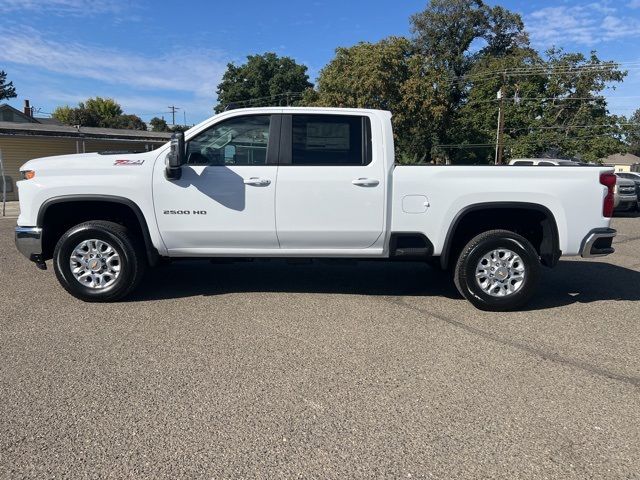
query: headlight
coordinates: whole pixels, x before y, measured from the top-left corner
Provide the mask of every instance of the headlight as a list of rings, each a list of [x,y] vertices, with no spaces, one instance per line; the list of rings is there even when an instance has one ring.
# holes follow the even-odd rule
[[[35,171],[31,170],[25,170],[20,172],[21,174],[22,179],[27,180],[29,180],[35,177]]]

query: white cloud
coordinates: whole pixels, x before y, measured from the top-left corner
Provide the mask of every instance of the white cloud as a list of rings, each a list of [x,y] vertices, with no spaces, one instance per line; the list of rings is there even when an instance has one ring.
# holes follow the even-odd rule
[[[640,0],[631,0],[627,5],[629,8],[636,9],[640,8]]]
[[[640,20],[619,15],[616,9],[612,7],[607,3],[600,2],[580,5],[545,7],[530,14],[525,17],[525,22],[534,44],[546,47],[553,45],[562,45],[570,42],[591,47],[603,42],[624,38],[640,37]],[[634,0],[631,2],[640,4],[640,0]]]
[[[71,15],[85,16],[109,12],[114,13],[122,11],[126,8],[126,4],[121,0],[20,0],[2,0],[0,3],[0,12],[7,12],[28,11],[36,13],[49,13]]]
[[[30,66],[73,77],[96,80],[110,84],[125,85],[132,88],[151,91],[166,90],[189,92],[200,97],[214,98],[216,88],[226,67],[226,62],[221,60],[221,52],[211,50],[177,49],[170,53],[157,56],[147,56],[135,53],[75,43],[61,43],[45,39],[36,31],[20,29],[0,29],[0,35],[3,39],[3,44],[0,50],[0,61]]]
[[[188,124],[193,124],[213,115],[213,101],[195,98],[189,100],[183,99],[178,100],[170,95],[143,95],[129,94],[107,88],[97,90],[89,89],[74,90],[56,85],[49,88],[37,90],[38,97],[32,96],[34,106],[39,98],[45,98],[54,106],[66,104],[73,105],[92,97],[99,96],[106,98],[114,98],[122,107],[125,113],[138,115],[145,121],[149,121],[153,117],[163,117],[169,121],[171,117],[168,105],[175,105],[180,108],[176,113],[176,121],[181,124],[185,115]],[[43,114],[51,113],[46,109]]]

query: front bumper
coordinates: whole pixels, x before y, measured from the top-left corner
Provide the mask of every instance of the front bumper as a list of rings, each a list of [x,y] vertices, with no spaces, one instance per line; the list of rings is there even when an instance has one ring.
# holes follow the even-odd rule
[[[27,258],[40,266],[44,263],[42,256],[42,228],[38,227],[27,227],[17,226],[15,229],[15,243],[18,250]]]
[[[615,197],[614,204],[614,210],[624,210],[628,209],[636,204],[640,199],[635,195],[619,195]]]
[[[599,257],[611,254],[615,251],[612,247],[612,242],[617,233],[616,229],[606,228],[596,228],[589,232],[582,242],[580,253],[583,258]]]

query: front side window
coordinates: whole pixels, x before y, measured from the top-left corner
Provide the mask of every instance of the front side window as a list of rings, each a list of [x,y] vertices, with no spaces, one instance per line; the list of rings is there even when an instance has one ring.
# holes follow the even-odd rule
[[[247,165],[267,165],[267,152],[271,119],[270,115],[259,115],[233,118],[219,123],[207,130],[200,133],[189,141],[187,145],[187,164],[192,165],[215,165],[224,166]]]
[[[369,150],[368,144],[370,136],[368,119],[366,117],[337,115],[293,115],[292,122],[292,138],[291,165],[367,165],[370,161],[368,154]]]

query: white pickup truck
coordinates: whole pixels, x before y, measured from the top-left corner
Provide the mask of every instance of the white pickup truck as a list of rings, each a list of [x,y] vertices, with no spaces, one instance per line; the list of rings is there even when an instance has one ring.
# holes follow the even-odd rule
[[[380,259],[425,261],[452,272],[458,291],[479,309],[506,310],[521,307],[533,294],[543,266],[554,267],[561,255],[600,256],[610,254],[615,230],[609,228],[616,178],[609,167],[395,166],[391,113],[379,110],[307,108],[258,108],[227,111],[197,125],[157,150],[142,153],[78,154],[29,160],[21,169],[23,180],[18,183],[21,209],[15,236],[18,249],[43,270],[50,258],[61,285],[72,295],[87,301],[118,301],[140,284],[145,270],[168,258],[271,257]]]

